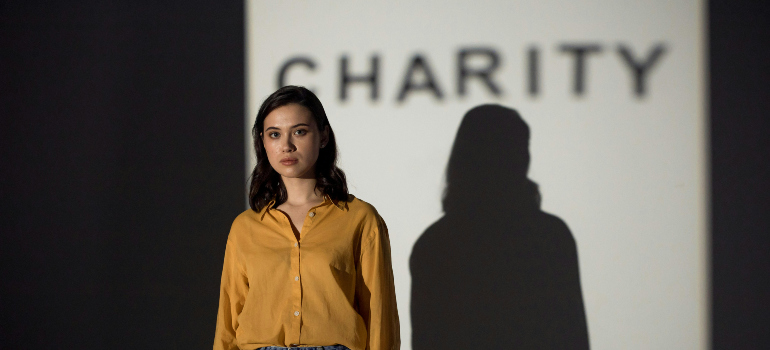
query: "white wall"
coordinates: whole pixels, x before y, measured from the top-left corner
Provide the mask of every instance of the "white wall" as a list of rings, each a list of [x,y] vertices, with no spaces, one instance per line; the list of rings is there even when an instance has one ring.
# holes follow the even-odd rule
[[[582,3],[556,0],[494,1],[394,1],[363,2],[339,1],[247,1],[247,112],[244,129],[248,136],[260,103],[275,89],[278,70],[289,58],[301,56],[314,60],[314,70],[298,64],[288,70],[286,83],[312,88],[323,102],[339,142],[342,169],[347,173],[352,193],[376,206],[390,227],[404,350],[410,348],[409,292],[410,284],[408,260],[413,244],[426,227],[442,216],[440,203],[445,168],[458,125],[467,110],[482,103],[497,103],[518,110],[532,131],[530,178],[540,185],[544,210],[564,219],[577,241],[582,288],[592,349],[703,349],[707,347],[707,187],[705,89],[705,4],[695,1],[632,1],[600,0]],[[469,79],[465,97],[457,92],[457,54],[462,48],[486,48],[497,52],[501,64],[491,77],[503,93],[495,96],[479,79]],[[396,100],[410,61],[417,53],[425,58],[444,97],[439,100],[428,91],[409,93],[404,101]],[[364,75],[370,72],[370,57],[379,55],[379,97],[372,102],[368,84],[350,84],[346,102],[339,98],[341,56],[347,55],[351,74]],[[632,70],[617,51],[620,44],[629,48],[640,62],[660,44],[666,49],[646,75],[646,94],[640,97],[634,91]],[[602,52],[586,55],[583,95],[574,93],[575,55],[559,50],[562,45],[597,45]],[[539,94],[528,93],[528,49],[539,49]],[[489,63],[477,56],[467,64],[478,69]],[[255,163],[249,135],[247,173]],[[413,75],[414,83],[425,82],[423,74]]]

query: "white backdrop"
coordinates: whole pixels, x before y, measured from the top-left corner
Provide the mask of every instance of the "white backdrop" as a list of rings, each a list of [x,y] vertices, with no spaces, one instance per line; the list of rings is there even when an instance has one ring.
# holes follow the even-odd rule
[[[600,0],[582,3],[556,0],[494,1],[394,1],[363,2],[337,1],[247,1],[247,112],[244,128],[247,138],[247,176],[255,162],[249,133],[260,103],[277,88],[278,71],[289,59],[301,57],[307,61],[288,67],[284,83],[311,87],[322,101],[338,139],[342,169],[347,173],[352,194],[374,205],[389,225],[402,329],[403,349],[411,349],[409,309],[410,279],[408,260],[413,245],[422,232],[442,215],[441,200],[447,159],[460,121],[469,109],[483,103],[496,103],[518,110],[531,129],[529,177],[540,185],[543,210],[561,217],[569,226],[577,243],[581,282],[592,349],[707,349],[708,330],[706,106],[705,101],[705,5],[698,1],[636,1]],[[462,49],[480,49],[496,53],[500,65],[489,74],[501,94],[495,94],[479,77],[468,77],[465,95],[458,93],[458,54]],[[378,97],[371,99],[371,83],[348,83],[346,100],[340,97],[342,56],[347,57],[349,76],[372,75],[371,58],[377,56]],[[623,46],[638,65],[654,60],[643,76],[644,94],[636,93],[633,68],[619,51]],[[441,93],[440,99],[430,90],[410,90],[402,101],[398,94],[407,79],[417,86],[431,78]],[[472,54],[465,64],[472,71],[491,67],[490,55]],[[531,49],[536,51],[537,92],[530,92]],[[576,64],[583,60],[583,93],[575,93]],[[422,57],[424,65],[407,74],[416,54]],[[583,56],[563,47],[591,47]],[[652,54],[655,48],[663,50],[656,60]]]

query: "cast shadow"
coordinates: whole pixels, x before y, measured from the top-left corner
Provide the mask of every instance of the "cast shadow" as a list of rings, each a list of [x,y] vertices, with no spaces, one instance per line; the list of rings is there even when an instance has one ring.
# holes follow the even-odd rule
[[[428,228],[415,243],[410,259],[412,280],[411,299],[412,345],[415,350],[442,349],[503,348],[518,349],[589,349],[589,343],[579,276],[576,245],[570,230],[561,219],[540,210],[540,196],[537,185],[526,177],[529,164],[529,128],[515,110],[496,105],[483,105],[471,109],[464,117],[456,137],[447,168],[447,185],[443,202],[444,216]]]

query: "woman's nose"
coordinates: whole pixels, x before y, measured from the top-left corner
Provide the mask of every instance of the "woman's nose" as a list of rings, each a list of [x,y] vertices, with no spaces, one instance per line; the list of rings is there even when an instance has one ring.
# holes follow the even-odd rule
[[[296,149],[290,137],[287,137],[286,139],[285,137],[281,145],[282,147],[282,151],[286,152],[290,152],[295,150]]]

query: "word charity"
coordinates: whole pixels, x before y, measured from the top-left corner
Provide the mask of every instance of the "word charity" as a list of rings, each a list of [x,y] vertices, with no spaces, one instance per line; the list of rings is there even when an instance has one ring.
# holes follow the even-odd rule
[[[558,53],[571,61],[571,92],[577,96],[582,96],[587,92],[586,79],[588,61],[593,57],[611,50],[628,70],[630,82],[630,92],[637,97],[644,97],[647,93],[647,83],[652,68],[658,64],[666,50],[665,44],[659,43],[647,49],[645,54],[640,55],[628,45],[622,44],[609,48],[599,44],[564,44],[557,46]],[[455,81],[454,91],[459,96],[465,96],[469,89],[469,82],[474,81],[490,94],[497,97],[503,94],[503,86],[496,76],[501,61],[500,54],[495,49],[487,47],[464,47],[456,52]],[[398,102],[404,102],[412,93],[419,92],[429,94],[442,101],[446,94],[446,87],[440,86],[427,55],[416,53],[409,58],[405,66],[395,98]],[[369,99],[375,101],[381,98],[381,58],[379,54],[373,54],[368,59],[368,70],[360,71],[352,71],[351,67],[353,58],[343,54],[339,59],[338,72],[338,98],[342,101],[347,101],[350,88],[369,89]],[[292,56],[281,63],[277,70],[277,84],[279,88],[288,84],[311,85],[313,81],[300,81],[289,79],[293,71],[305,70],[305,73],[312,73],[318,69],[317,61],[311,56]],[[540,47],[532,46],[525,50],[526,71],[525,76],[526,93],[533,98],[540,94],[541,54]]]

